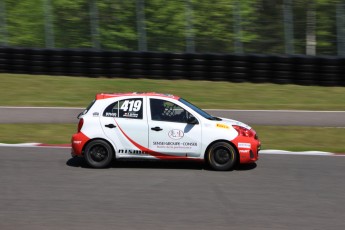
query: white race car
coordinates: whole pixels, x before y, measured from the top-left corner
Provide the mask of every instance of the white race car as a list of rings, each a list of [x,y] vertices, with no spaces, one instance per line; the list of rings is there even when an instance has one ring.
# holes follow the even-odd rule
[[[96,168],[103,168],[109,166],[114,159],[150,159],[173,160],[189,160],[206,161],[213,170],[231,170],[239,163],[252,163],[258,160],[258,152],[260,148],[260,142],[254,130],[244,123],[229,119],[214,117],[187,101],[177,96],[164,94],[150,93],[115,93],[113,94],[97,94],[95,99],[79,116],[78,132],[72,136],[72,156],[84,157],[89,166]]]

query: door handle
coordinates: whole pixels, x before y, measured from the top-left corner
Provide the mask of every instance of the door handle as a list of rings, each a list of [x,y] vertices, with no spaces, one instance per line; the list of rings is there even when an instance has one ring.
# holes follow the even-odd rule
[[[159,127],[157,126],[155,127],[150,129],[155,131],[159,131],[164,130]]]
[[[113,124],[108,124],[106,125],[105,126],[105,127],[110,128],[115,128],[117,127]]]

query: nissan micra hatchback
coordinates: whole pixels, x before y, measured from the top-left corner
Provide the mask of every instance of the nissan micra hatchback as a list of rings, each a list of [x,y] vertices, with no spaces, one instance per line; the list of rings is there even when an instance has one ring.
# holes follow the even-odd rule
[[[164,94],[150,93],[117,93],[112,94],[97,94],[95,99],[79,116],[78,132],[72,136],[72,156],[84,157],[89,166],[96,168],[103,168],[109,166],[114,159],[147,159],[170,160],[190,160],[205,161],[213,170],[231,170],[238,164],[252,163],[258,160],[258,152],[260,148],[260,142],[256,133],[252,128],[241,122],[229,119],[214,117],[187,101],[177,96]]]

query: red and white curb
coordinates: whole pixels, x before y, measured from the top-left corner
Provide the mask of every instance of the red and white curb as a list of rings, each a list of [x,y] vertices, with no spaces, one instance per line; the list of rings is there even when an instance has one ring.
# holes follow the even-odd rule
[[[259,154],[262,155],[300,155],[321,156],[345,156],[345,154],[337,154],[329,152],[317,151],[299,151],[299,152],[280,150],[260,150]],[[71,148],[71,144],[53,144],[33,143],[24,143],[12,144],[0,143],[0,147],[35,147],[56,148]]]
[[[52,144],[34,143],[24,143],[12,144],[0,143],[0,147],[39,147],[56,148],[71,148],[71,144]]]
[[[263,154],[286,155],[305,155],[322,156],[327,156],[338,155],[330,152],[314,151],[301,151],[297,152],[281,150],[260,150],[259,154]]]

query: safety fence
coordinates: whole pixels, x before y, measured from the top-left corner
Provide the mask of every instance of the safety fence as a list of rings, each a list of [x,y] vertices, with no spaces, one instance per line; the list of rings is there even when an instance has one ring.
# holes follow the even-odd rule
[[[291,56],[279,55],[266,55],[250,54],[246,55],[224,54],[178,53],[134,52],[106,51],[62,49],[32,49],[0,47],[0,72],[5,73],[37,74],[52,75],[81,76],[93,77],[126,78],[180,79],[220,81],[266,83],[291,84],[332,86],[345,86],[345,58],[295,55]]]

